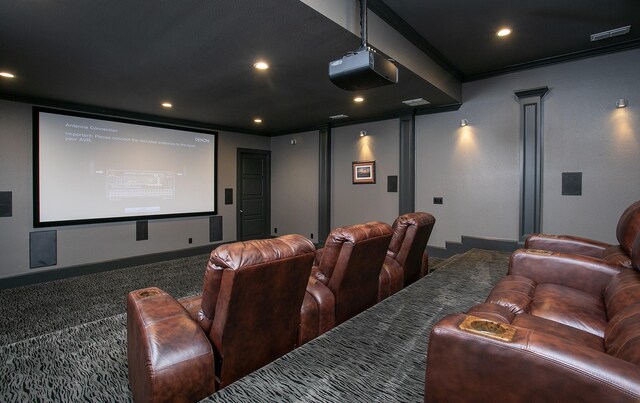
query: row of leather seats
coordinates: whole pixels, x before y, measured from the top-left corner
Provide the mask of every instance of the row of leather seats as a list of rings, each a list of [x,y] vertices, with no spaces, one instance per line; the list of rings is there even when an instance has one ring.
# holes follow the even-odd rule
[[[537,234],[529,237],[524,245],[529,249],[516,250],[511,256],[508,274],[496,284],[484,303],[472,307],[465,313],[448,315],[433,327],[429,340],[424,401],[435,402],[497,401],[524,402],[536,401],[545,402],[640,402],[640,200],[627,208],[620,218],[616,232],[619,246],[574,236]]]
[[[323,248],[316,252],[310,278],[307,285],[301,315],[301,324],[298,339],[298,346],[303,344],[336,326],[421,278],[428,272],[428,255],[425,248],[436,220],[431,214],[421,212],[407,214],[397,218],[392,227],[385,223],[375,222],[334,229],[328,237]]]
[[[212,252],[205,271],[203,293],[178,301],[159,288],[153,287],[129,292],[127,304],[127,330],[129,383],[136,402],[196,401],[278,358],[354,316],[417,280],[428,272],[428,257],[425,248],[436,220],[429,213],[410,213],[397,218],[392,227],[380,221],[334,229],[328,237],[323,248],[317,250],[311,241],[300,235],[287,235],[277,238],[233,243],[220,246]]]

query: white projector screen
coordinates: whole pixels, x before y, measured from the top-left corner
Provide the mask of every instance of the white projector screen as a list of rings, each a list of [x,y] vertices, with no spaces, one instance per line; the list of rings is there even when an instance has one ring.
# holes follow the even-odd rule
[[[216,169],[217,137],[215,132],[194,130],[164,125],[39,108],[34,109],[34,226],[38,227],[157,218],[216,214]]]

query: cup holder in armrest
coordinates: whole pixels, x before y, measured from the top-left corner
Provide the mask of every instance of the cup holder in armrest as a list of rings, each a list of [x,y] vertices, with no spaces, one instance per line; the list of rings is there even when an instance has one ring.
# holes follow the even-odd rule
[[[515,327],[510,325],[476,317],[474,316],[468,316],[459,326],[460,329],[481,335],[509,342],[512,341],[515,334]]]
[[[138,293],[139,297],[141,298],[145,298],[158,295],[160,294],[160,292],[156,290],[150,289],[146,289]]]

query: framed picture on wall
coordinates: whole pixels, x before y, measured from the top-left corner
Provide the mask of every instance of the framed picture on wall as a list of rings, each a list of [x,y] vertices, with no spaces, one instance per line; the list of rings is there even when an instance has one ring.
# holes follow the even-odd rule
[[[352,174],[353,184],[376,184],[375,169],[375,161],[354,161],[352,164]]]

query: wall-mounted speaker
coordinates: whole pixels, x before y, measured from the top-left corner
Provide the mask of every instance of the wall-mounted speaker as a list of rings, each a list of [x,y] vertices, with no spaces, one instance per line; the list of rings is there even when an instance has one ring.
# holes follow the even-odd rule
[[[223,233],[222,216],[210,216],[209,225],[209,241],[212,242],[221,241],[223,238]]]
[[[387,179],[387,192],[398,192],[398,177],[399,176],[396,175],[392,176],[388,176]]]
[[[49,231],[44,231],[30,232],[29,237],[30,268],[36,268],[55,265],[57,264],[57,230],[51,230]]]
[[[12,217],[12,191],[2,191],[0,194],[0,217]]]
[[[142,221],[137,221],[136,224],[136,241],[148,240],[148,222],[149,221],[146,220]]]
[[[562,195],[582,195],[582,172],[562,172]]]

